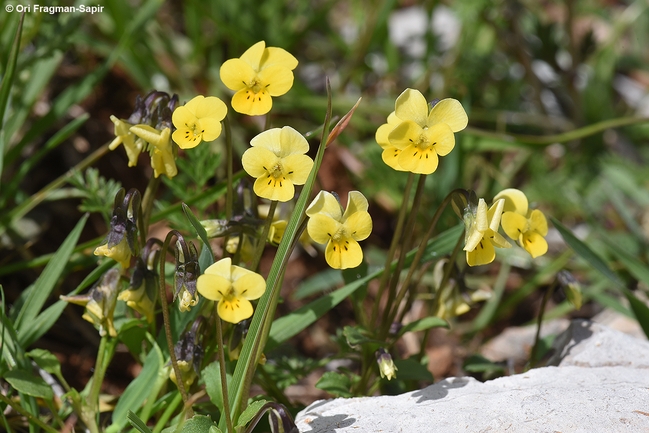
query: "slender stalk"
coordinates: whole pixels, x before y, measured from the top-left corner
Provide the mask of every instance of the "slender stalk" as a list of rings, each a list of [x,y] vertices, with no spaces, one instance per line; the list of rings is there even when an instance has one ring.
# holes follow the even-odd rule
[[[400,239],[405,221],[405,217],[408,205],[410,192],[414,178],[414,173],[409,173],[398,218],[396,227],[386,259],[384,266],[384,269],[389,269],[393,260]],[[372,324],[376,323],[380,301],[386,288],[390,276],[390,272],[383,272],[379,285],[376,300],[373,305],[370,323]]]
[[[142,213],[143,227],[141,228],[142,232],[143,240],[142,245],[144,245],[150,222],[151,216],[155,195],[159,186],[161,182],[161,178],[153,176],[149,180],[145,192],[143,196],[142,205]]]
[[[388,291],[388,300],[386,306],[387,311],[391,313],[387,314],[391,319],[390,321],[381,323],[381,327],[386,331],[382,335],[387,335],[387,331],[392,326],[392,322],[396,316],[403,297],[402,295],[398,302],[394,302],[397,289],[403,268],[403,263],[406,258],[406,254],[400,254],[397,264],[397,268],[392,275],[390,282],[390,287]],[[426,175],[421,174],[419,179],[413,200],[405,230],[401,245],[401,251],[409,251],[412,237],[419,207],[424,190],[424,185],[426,181]],[[426,246],[427,239],[420,244],[420,248]],[[412,271],[413,266],[409,267]]]
[[[49,426],[48,425],[18,404],[14,404],[14,402],[3,394],[0,393],[0,400],[4,403],[9,406],[18,413],[28,419],[30,424],[34,424],[48,432],[53,433],[57,433],[57,430]]]
[[[176,379],[176,383],[182,397],[184,405],[188,400],[188,396],[184,386],[182,376],[175,353],[175,347],[172,336],[169,316],[168,305],[166,294],[166,284],[164,276],[165,259],[172,236],[182,237],[176,230],[171,230],[166,237],[161,252],[159,263],[159,282],[160,298],[162,309],[165,334],[169,351],[172,367],[174,371]],[[193,415],[192,407],[186,407],[187,411],[187,415],[190,419]]]
[[[154,429],[152,433],[160,433],[167,423],[171,416],[175,411],[178,406],[181,402],[182,398],[181,394],[176,394],[173,399],[158,420]]]
[[[233,194],[233,150],[231,129],[228,116],[223,120],[224,130],[224,134],[226,146],[226,180],[227,178],[226,187],[226,220],[230,220],[232,217],[234,195]]]
[[[225,353],[223,343],[223,332],[221,320],[218,314],[216,302],[215,304],[215,314],[216,320],[218,353],[219,361],[223,405],[222,414],[225,416],[228,433],[234,433],[229,403],[227,383],[227,378],[225,364]]]
[[[537,359],[540,342],[540,334],[544,315],[547,303],[552,296],[558,283],[558,279],[555,278],[552,284],[545,293],[542,302],[541,306],[537,320],[537,328],[535,336],[534,344],[531,351],[529,364],[531,369],[537,364]]]
[[[430,238],[443,211],[450,202],[455,191],[451,191],[444,199],[442,203],[433,216],[430,226],[428,230],[422,239],[407,275],[403,282],[400,290],[395,300],[387,322],[383,322],[384,326],[382,328],[378,339],[383,339],[386,337],[389,330],[389,326],[385,326],[385,323],[392,323],[394,320],[398,311],[398,307],[407,292],[413,275],[418,266],[425,251],[427,243]]]
[[[271,202],[270,207],[262,229],[261,237],[258,240],[255,251],[255,255],[252,261],[250,269],[256,272],[258,269],[259,264],[265,248],[268,235],[275,211],[279,202],[275,200]]]

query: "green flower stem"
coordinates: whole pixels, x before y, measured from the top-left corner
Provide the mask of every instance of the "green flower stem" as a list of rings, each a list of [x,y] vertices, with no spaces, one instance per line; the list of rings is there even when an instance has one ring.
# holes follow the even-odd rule
[[[551,135],[540,136],[500,133],[469,127],[466,128],[463,132],[471,135],[489,138],[493,138],[508,142],[516,142],[533,145],[549,145],[555,143],[563,143],[591,136],[609,129],[649,122],[649,118],[633,117],[623,117],[625,118],[610,119],[567,132]]]
[[[153,433],[160,433],[167,423],[179,405],[182,401],[182,396],[178,392],[174,397],[158,420],[152,432]]]
[[[117,343],[117,339],[106,335],[101,337],[100,344],[97,355],[96,363],[89,394],[87,398],[87,404],[83,406],[81,417],[88,428],[92,433],[100,432],[96,421],[99,409],[99,395],[101,387],[108,365],[112,358]]]
[[[452,253],[449,259],[448,264],[444,272],[443,277],[439,285],[438,290],[434,297],[433,306],[434,310],[437,311],[439,305],[440,299],[439,295],[444,287],[448,284],[449,279],[457,257],[459,253],[465,237],[465,230],[460,235]]]
[[[409,250],[412,239],[412,235],[419,210],[426,180],[426,175],[420,175],[410,211],[401,243],[401,249],[402,253],[399,256],[399,260],[397,263],[397,268],[392,275],[390,282],[390,287],[388,291],[388,300],[386,304],[387,311],[394,310],[387,316],[391,318],[390,321],[381,323],[382,328],[386,331],[382,335],[387,335],[387,331],[389,330],[392,323],[397,314],[401,300],[394,302],[399,282],[403,268],[403,262],[407,256],[403,252]],[[413,263],[412,267],[417,265]],[[425,245],[424,241],[421,245]]]
[[[540,334],[544,315],[547,303],[552,296],[556,288],[559,280],[555,278],[552,284],[546,291],[543,297],[542,302],[537,320],[537,328],[535,336],[534,344],[530,353],[529,368],[534,368],[537,362],[537,359],[540,342]]]
[[[412,277],[419,264],[424,253],[429,239],[430,239],[438,221],[441,216],[442,212],[451,201],[452,197],[455,192],[455,190],[449,193],[444,199],[440,206],[435,212],[428,230],[422,239],[420,243],[414,258],[411,264],[407,275],[403,282],[401,287],[394,302],[391,306],[392,308],[389,314],[387,322],[383,322],[383,326],[378,339],[386,339],[390,327],[385,325],[385,323],[391,324],[394,320],[399,309],[399,306],[408,290]]]
[[[159,177],[152,176],[149,181],[142,199],[142,210],[141,214],[142,216],[143,224],[141,228],[141,245],[145,244],[151,217],[152,210],[154,201],[155,195],[159,186],[161,182],[161,178]]]
[[[46,424],[41,420],[28,411],[24,409],[21,405],[14,403],[11,399],[7,398],[4,394],[0,393],[0,401],[4,403],[9,406],[18,413],[28,419],[30,424],[36,424],[37,426],[50,433],[57,433],[57,430],[51,427]]]
[[[265,248],[268,235],[278,203],[279,202],[275,200],[271,202],[270,207],[262,229],[261,237],[258,240],[255,251],[255,255],[251,263],[250,269],[257,272],[262,255]]]
[[[177,359],[175,355],[175,347],[172,336],[166,293],[165,270],[165,259],[172,237],[179,237],[180,233],[172,229],[167,235],[163,244],[159,261],[159,280],[160,298],[162,309],[165,333],[170,356],[171,363],[176,377],[176,383],[182,397],[184,404],[187,405],[188,397],[184,384],[181,372],[178,365]],[[193,411],[190,406],[186,406],[187,416],[189,418],[193,417]]]
[[[409,197],[414,177],[414,173],[409,173],[398,218],[396,227],[386,259],[384,269],[389,269],[394,258],[399,241],[401,237],[403,228],[405,221],[405,217],[408,206]],[[379,285],[377,296],[372,309],[370,324],[375,324],[377,319],[380,301],[388,284],[390,273],[388,272],[383,272]]]
[[[222,413],[225,417],[228,433],[234,433],[234,429],[233,427],[228,396],[227,377],[225,365],[225,353],[223,343],[223,334],[222,323],[217,310],[217,303],[214,304],[216,323],[217,345],[221,383],[222,396],[223,404]]]

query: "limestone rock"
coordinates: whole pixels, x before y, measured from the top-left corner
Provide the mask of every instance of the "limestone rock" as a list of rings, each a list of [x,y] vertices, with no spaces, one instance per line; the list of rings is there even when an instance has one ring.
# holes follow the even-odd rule
[[[400,395],[317,401],[298,414],[296,421],[300,432],[326,433],[361,432],[627,432],[649,432],[649,342],[632,337],[592,322],[579,320],[573,322],[566,332],[557,338],[556,366],[539,368],[520,374],[481,383],[472,378],[450,378],[421,390]]]

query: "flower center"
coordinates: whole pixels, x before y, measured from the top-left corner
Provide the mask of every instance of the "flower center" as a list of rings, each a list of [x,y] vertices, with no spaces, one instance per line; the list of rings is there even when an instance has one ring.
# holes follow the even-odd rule
[[[200,141],[204,132],[204,129],[199,129],[199,125],[196,124],[198,123],[190,123],[192,124],[185,123],[186,128],[187,128],[185,132],[185,139],[189,141],[196,142],[197,140]]]

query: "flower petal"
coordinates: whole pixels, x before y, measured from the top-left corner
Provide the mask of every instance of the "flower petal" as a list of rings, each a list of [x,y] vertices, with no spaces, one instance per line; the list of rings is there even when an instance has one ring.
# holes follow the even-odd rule
[[[439,156],[444,156],[451,152],[455,146],[455,137],[448,125],[441,123],[432,126],[425,130],[423,134],[426,138],[428,142]]]
[[[530,213],[529,220],[529,224],[530,230],[537,232],[542,236],[546,236],[548,233],[548,228],[547,221],[543,213],[540,210],[536,209]]]
[[[231,283],[229,279],[225,278],[221,275],[211,274],[206,273],[199,276],[196,284],[197,290],[201,295],[210,300],[215,301],[221,300],[230,289]]]
[[[545,254],[548,250],[548,246],[547,242],[542,235],[536,232],[531,232],[522,236],[522,247],[534,258],[538,257]]]
[[[397,117],[404,121],[409,120],[414,122],[423,128],[423,127],[427,126],[428,111],[428,104],[424,96],[418,90],[410,89],[406,89],[397,99],[395,105],[395,112]]]
[[[482,240],[478,244],[474,250],[466,252],[467,265],[472,266],[477,266],[487,264],[492,262],[495,258],[495,249],[491,242],[487,240]]]
[[[295,69],[298,65],[298,60],[291,54],[287,51],[281,48],[277,47],[268,47],[264,52],[260,64],[260,68],[264,69],[271,66],[278,65],[291,70]]]
[[[431,147],[424,149],[412,145],[405,148],[399,155],[398,163],[404,170],[420,174],[432,174],[437,168],[439,163],[439,159],[436,152]]]
[[[235,93],[232,99],[232,106],[234,110],[240,113],[252,116],[264,115],[270,111],[272,107],[272,99],[268,92],[265,89],[255,94],[250,88],[243,88]]]
[[[346,220],[344,224],[346,231],[354,240],[359,241],[366,239],[370,234],[372,230],[372,222],[371,217],[369,213],[365,211],[361,211],[353,214]]]
[[[331,241],[328,243],[325,249],[325,258],[330,267],[337,269],[344,269],[357,267],[361,264],[363,257],[363,253],[359,244],[354,239],[348,239],[338,243]]]
[[[306,210],[306,213],[310,218],[319,213],[328,216],[336,221],[341,222],[343,211],[339,202],[334,195],[326,191],[320,191]]]
[[[294,80],[293,72],[289,69],[279,65],[276,65],[265,68],[257,74],[261,86],[265,88],[271,96],[281,96],[288,92],[292,87]]]
[[[279,139],[280,147],[278,156],[284,156],[294,154],[306,154],[309,150],[309,146],[308,142],[304,136],[290,126],[286,126],[281,129]]]
[[[323,244],[329,242],[331,236],[339,230],[341,224],[337,221],[326,215],[325,215],[319,213],[309,217],[310,218],[307,224],[307,230],[310,237],[317,243]]]
[[[520,235],[528,231],[528,221],[524,216],[514,212],[509,211],[503,213],[501,223],[504,231],[511,239],[518,240]]]
[[[503,211],[504,204],[504,200],[496,200],[489,209],[488,214],[487,212],[489,223],[489,228],[494,231],[497,232],[500,225],[501,218]]]
[[[402,150],[411,145],[416,144],[420,141],[420,138],[423,133],[423,128],[413,121],[407,120],[398,125],[389,133],[388,138],[390,144]]]
[[[255,70],[246,62],[240,59],[230,59],[223,63],[220,69],[220,77],[225,86],[234,91],[238,91],[242,89],[247,88],[249,84],[253,82],[256,76]]]
[[[289,179],[283,178],[276,178],[269,174],[264,176],[258,177],[254,184],[253,189],[258,196],[267,199],[282,202],[286,202],[294,198],[295,190],[293,183]]]
[[[357,212],[367,211],[369,207],[368,201],[362,193],[358,191],[350,191],[348,195],[348,201],[345,212],[343,215],[342,220],[344,221],[350,216]]]
[[[447,98],[438,102],[433,108],[428,116],[427,124],[431,126],[435,124],[442,123],[448,125],[453,132],[457,132],[466,128],[468,121],[467,114],[459,101],[451,98]]]
[[[399,165],[399,156],[402,151],[397,148],[393,146],[388,146],[383,150],[382,155],[382,159],[386,165],[396,170],[401,171],[408,171]]]
[[[308,155],[289,155],[281,160],[281,162],[286,178],[296,185],[301,185],[305,183],[312,169],[314,162]]]
[[[227,257],[214,263],[205,269],[204,273],[212,275],[219,275],[228,280],[232,279],[231,278],[232,270],[232,263],[231,258]]]
[[[259,71],[261,62],[265,54],[266,47],[265,46],[265,41],[263,40],[256,43],[245,51],[241,56],[240,59],[250,65],[255,71]]]
[[[252,304],[248,300],[241,298],[233,298],[228,300],[224,299],[220,300],[217,306],[217,310],[218,314],[224,321],[235,324],[252,316],[253,312]]]
[[[505,199],[504,212],[515,212],[523,216],[527,216],[528,210],[528,200],[525,194],[521,191],[517,189],[513,188],[509,188],[500,192],[494,197],[494,201],[501,199]]]
[[[214,117],[206,117],[199,119],[196,126],[199,131],[202,131],[202,140],[208,142],[214,140],[220,136],[222,130],[221,121]]]
[[[272,151],[262,147],[252,147],[247,149],[242,156],[242,164],[245,171],[252,177],[257,178],[268,175],[270,170],[275,165],[278,163],[279,159]]]
[[[232,275],[233,285],[235,296],[250,300],[258,299],[263,295],[266,289],[266,283],[264,279],[261,275],[244,268],[238,266],[234,266],[234,270]]]
[[[194,114],[198,119],[209,118],[213,118],[219,121],[225,118],[227,111],[227,105],[220,99],[213,96],[209,96],[198,100],[193,107]],[[188,105],[195,100],[191,100],[187,105]]]
[[[265,148],[273,152],[275,155],[280,156],[281,154],[281,128],[272,128],[256,135],[250,142],[251,146],[256,147]]]

